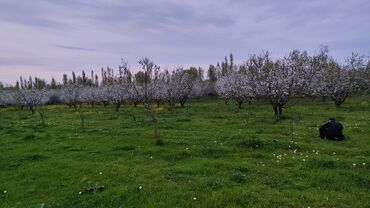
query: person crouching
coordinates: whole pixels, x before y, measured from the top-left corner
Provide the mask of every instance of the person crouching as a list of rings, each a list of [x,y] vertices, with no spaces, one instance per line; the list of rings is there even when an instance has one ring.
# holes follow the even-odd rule
[[[344,140],[344,136],[342,132],[343,131],[343,127],[341,123],[337,122],[336,122],[334,118],[330,118],[328,122],[321,126],[319,130],[321,140],[322,139],[337,140]]]

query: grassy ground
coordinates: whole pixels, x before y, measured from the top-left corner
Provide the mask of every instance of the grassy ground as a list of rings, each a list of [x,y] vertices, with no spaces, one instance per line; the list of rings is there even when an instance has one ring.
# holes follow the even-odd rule
[[[32,115],[27,111],[18,112],[11,108],[1,109],[0,146],[0,207],[181,207],[370,207],[370,114],[369,97],[357,97],[349,100],[339,109],[329,102],[300,101],[295,105],[284,110],[285,116],[280,122],[276,121],[268,105],[258,102],[247,105],[241,111],[236,111],[234,105],[225,105],[222,100],[212,99],[191,102],[184,108],[176,108],[175,113],[169,113],[165,105],[159,114],[159,127],[163,145],[156,145],[153,138],[153,128],[149,116],[141,107],[123,106],[118,114],[114,113],[113,107],[106,108],[100,107],[93,108],[85,106],[86,126],[85,130],[81,129],[78,114],[66,106],[49,106],[46,115],[46,127],[41,127],[39,115]],[[321,140],[318,136],[317,126],[326,121],[328,117],[334,117],[343,123],[347,140],[342,142]]]

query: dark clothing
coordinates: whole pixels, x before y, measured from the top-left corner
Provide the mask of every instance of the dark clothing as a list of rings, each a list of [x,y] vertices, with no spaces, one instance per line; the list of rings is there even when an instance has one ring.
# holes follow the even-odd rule
[[[325,124],[322,127],[321,125],[319,132],[320,132],[320,136],[323,140],[325,138],[331,140],[343,140],[344,138],[343,134],[342,133],[343,127],[341,123],[331,120]]]

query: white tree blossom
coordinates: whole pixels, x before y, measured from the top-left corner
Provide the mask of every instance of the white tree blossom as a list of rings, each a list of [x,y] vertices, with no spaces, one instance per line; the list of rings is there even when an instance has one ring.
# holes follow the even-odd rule
[[[289,55],[275,61],[271,60],[268,52],[260,55],[253,55],[246,63],[245,69],[247,73],[248,84],[250,85],[251,94],[258,97],[267,98],[273,109],[276,115],[281,115],[283,107],[294,97],[304,95],[304,91],[305,87],[309,86],[313,78],[313,73],[310,69],[310,60],[307,53],[294,50]]]
[[[194,81],[194,82],[190,96],[193,98],[199,99],[200,98],[204,96],[205,94],[205,89],[204,91],[205,85],[201,80],[197,81]]]
[[[252,87],[249,82],[247,75],[244,71],[240,70],[231,70],[233,71],[229,71],[229,73],[225,75],[220,77],[217,82],[216,87],[217,93],[222,97],[227,100],[230,99],[234,100],[236,102],[239,109],[243,106],[242,105],[254,96],[253,90],[251,89]]]
[[[43,104],[45,104],[48,100],[48,98],[45,90],[41,89],[22,89],[20,90],[19,91],[21,100],[23,104],[29,108],[32,113],[33,114],[34,114],[37,106]]]
[[[109,104],[110,100],[110,91],[109,86],[103,85],[96,89],[97,98],[97,102],[103,104],[104,108],[105,107]]]
[[[351,56],[346,59],[345,64],[343,67],[347,72],[348,70],[351,80],[350,80],[354,88],[354,90],[358,92],[362,92],[367,90],[370,82],[368,74],[367,67],[370,67],[370,65],[367,66],[370,62],[366,60],[365,56],[362,56],[357,53],[352,53]]]
[[[82,95],[83,91],[83,88],[77,84],[68,84],[62,88],[61,94],[61,98],[63,102],[71,107],[73,106],[75,110],[76,112],[77,110],[77,105],[81,104],[83,101],[84,100]]]
[[[347,70],[341,66],[335,61],[333,59],[329,59],[327,65],[327,66],[321,75],[322,76],[321,89],[321,93],[326,96],[332,99],[335,103],[335,105],[339,107],[352,93],[356,91],[357,84],[354,80],[354,77],[351,71]]]
[[[0,106],[6,106],[15,105],[16,103],[15,97],[15,93],[10,91],[3,91],[1,92],[0,93]]]
[[[115,84],[111,85],[108,87],[109,91],[109,98],[111,102],[115,105],[115,111],[118,112],[120,107],[125,101],[126,99],[127,101],[129,96],[128,93],[128,89],[126,85],[118,83],[113,83]]]
[[[167,102],[169,102],[171,109],[173,109],[175,105],[176,101],[180,103],[181,107],[184,107],[185,104],[191,96],[192,90],[193,92],[193,87],[196,81],[182,68],[181,67],[170,73],[169,71],[165,71],[163,75],[164,88],[164,92],[163,92],[166,98]]]
[[[99,92],[98,88],[94,87],[83,87],[81,90],[81,101],[90,104],[93,108],[97,102],[98,104],[99,96]]]

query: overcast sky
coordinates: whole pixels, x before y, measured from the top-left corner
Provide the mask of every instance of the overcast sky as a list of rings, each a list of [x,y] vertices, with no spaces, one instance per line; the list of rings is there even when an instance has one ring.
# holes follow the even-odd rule
[[[312,53],[322,44],[329,46],[330,53],[339,59],[356,52],[370,56],[370,0],[193,0],[77,0],[0,0],[0,82],[11,83],[20,76],[36,75],[48,79],[52,76],[60,80],[63,73],[96,70],[108,66],[115,68],[120,64],[122,58],[129,61],[132,69],[136,68],[138,59],[148,56],[163,68],[177,66],[206,66],[221,60],[230,52],[234,54],[236,62],[240,63],[252,53],[257,53],[268,49],[274,56],[283,56],[293,49],[305,49]]]

